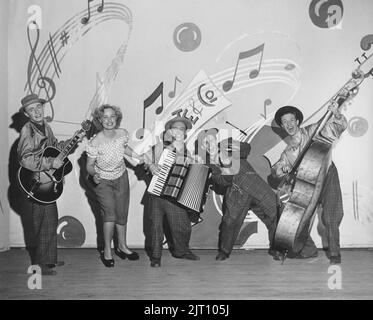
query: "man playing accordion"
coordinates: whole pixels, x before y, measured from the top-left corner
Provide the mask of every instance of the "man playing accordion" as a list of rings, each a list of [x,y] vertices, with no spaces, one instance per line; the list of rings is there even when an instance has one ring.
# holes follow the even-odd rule
[[[151,242],[151,267],[160,267],[164,235],[163,224],[163,219],[166,218],[169,225],[172,243],[172,255],[177,258],[192,260],[199,260],[199,257],[190,251],[189,247],[189,243],[191,236],[191,222],[188,214],[188,210],[174,201],[148,193],[149,201],[151,228],[150,226]],[[176,117],[165,123],[165,131],[163,137],[163,141],[155,145],[146,155],[146,166],[153,175],[158,174],[161,169],[158,163],[165,148],[176,153],[175,163],[185,163],[186,159],[191,158],[190,154],[187,150],[185,145],[186,131],[192,128],[192,124],[190,120],[184,117]]]

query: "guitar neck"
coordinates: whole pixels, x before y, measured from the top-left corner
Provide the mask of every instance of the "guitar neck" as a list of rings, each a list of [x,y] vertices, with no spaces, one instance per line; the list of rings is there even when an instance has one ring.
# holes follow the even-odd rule
[[[81,130],[75,134],[70,140],[68,144],[63,148],[58,156],[58,158],[62,161],[68,156],[74,147],[75,147],[79,140],[79,134],[78,134]]]

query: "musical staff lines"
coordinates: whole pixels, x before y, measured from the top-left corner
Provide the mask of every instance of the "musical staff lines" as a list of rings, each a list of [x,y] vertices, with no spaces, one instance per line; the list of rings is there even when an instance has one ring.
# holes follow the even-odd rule
[[[269,83],[282,83],[292,88],[294,93],[292,94],[292,98],[300,87],[300,68],[297,63],[289,59],[263,59],[261,68],[260,75],[254,79],[250,79],[247,75],[249,71],[254,69],[258,64],[255,62],[241,64],[239,69],[236,74],[234,87],[224,94],[228,95],[243,89]],[[232,74],[234,71],[235,67],[230,67],[209,76],[214,84],[219,88],[222,88],[223,83],[232,79]],[[179,95],[176,99],[169,102],[167,104],[164,108],[165,113],[171,105],[177,104],[181,105],[186,104],[189,96],[193,94],[202,83],[197,83],[183,91]],[[284,68],[289,64],[293,64],[294,68],[290,71],[288,71]]]
[[[51,57],[53,65],[54,65],[55,73],[57,76],[58,77],[60,76],[58,75],[62,72],[60,68],[55,50],[55,49],[51,34],[49,33],[48,47],[49,53]]]
[[[95,26],[108,20],[120,20],[125,22],[132,31],[132,13],[125,5],[114,3],[105,3],[105,9],[100,12],[97,10],[91,14],[91,23],[87,25],[82,25],[81,20],[87,13],[87,9],[83,10],[75,15],[63,24],[60,28],[50,35],[49,39],[37,57],[40,66],[43,73],[46,74],[53,79],[56,74],[56,62],[60,65],[67,53],[69,48],[82,38],[83,36]],[[30,81],[31,87],[30,91],[35,91],[37,86],[38,70],[34,64],[31,71]],[[93,9],[97,9],[103,4],[98,4],[92,7]],[[54,53],[50,55],[50,46],[54,47]],[[26,82],[24,89],[26,92],[28,85]],[[54,62],[52,57],[55,57]]]

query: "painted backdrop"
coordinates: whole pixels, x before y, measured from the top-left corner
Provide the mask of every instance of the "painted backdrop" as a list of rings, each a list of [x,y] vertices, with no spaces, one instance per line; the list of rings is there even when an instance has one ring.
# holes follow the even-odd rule
[[[24,121],[18,111],[21,99],[27,92],[36,92],[49,101],[46,106],[47,119],[59,140],[70,138],[94,107],[106,102],[120,106],[124,115],[122,126],[131,132],[131,145],[139,151],[148,149],[154,142],[153,135],[161,133],[164,122],[177,114],[190,118],[194,125],[187,139],[190,146],[199,129],[213,127],[229,130],[236,139],[251,142],[252,148],[249,160],[266,182],[270,171],[270,164],[277,160],[285,144],[272,120],[276,109],[289,103],[303,109],[306,124],[317,121],[325,111],[324,105],[351,76],[352,72],[373,53],[373,2],[369,0],[219,0],[115,0],[111,1],[95,0],[14,0],[9,2],[8,78],[9,158],[10,245],[23,246],[29,239],[29,207],[16,182],[17,163],[15,153],[19,131]],[[348,128],[334,150],[333,157],[340,174],[345,214],[341,229],[341,246],[346,247],[373,246],[373,183],[370,166],[373,161],[372,132],[373,79],[367,76],[354,101],[343,110],[348,120]],[[97,245],[99,222],[96,203],[86,179],[84,150],[85,140],[70,158],[74,166],[73,172],[66,177],[64,193],[58,200],[59,215],[58,244],[65,247],[92,247]],[[128,231],[128,244],[134,247],[143,247],[147,228],[146,203],[143,198],[147,177],[139,170],[130,168],[131,197]],[[192,246],[198,248],[216,248],[222,197],[210,191],[201,222],[193,227]],[[238,248],[266,247],[268,243],[265,226],[249,211],[237,241]],[[316,219],[312,232],[316,243],[321,247],[323,239],[323,225]]]

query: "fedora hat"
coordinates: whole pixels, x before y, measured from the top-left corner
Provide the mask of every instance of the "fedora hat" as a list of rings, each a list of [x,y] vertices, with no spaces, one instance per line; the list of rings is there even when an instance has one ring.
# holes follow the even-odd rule
[[[277,111],[274,118],[276,123],[281,127],[282,123],[281,122],[281,117],[286,114],[290,113],[295,115],[296,118],[299,122],[299,126],[303,121],[303,113],[297,108],[293,106],[284,106],[277,110]]]
[[[27,95],[23,98],[22,98],[21,102],[21,106],[19,110],[19,112],[24,112],[26,107],[34,103],[39,103],[43,104],[46,103],[46,100],[39,98],[36,94],[32,93],[32,94]]]
[[[178,116],[176,117],[171,119],[166,122],[165,126],[165,130],[166,130],[170,129],[173,123],[178,122],[183,122],[185,125],[187,130],[188,130],[192,128],[192,122],[188,119],[184,117],[180,117]]]

